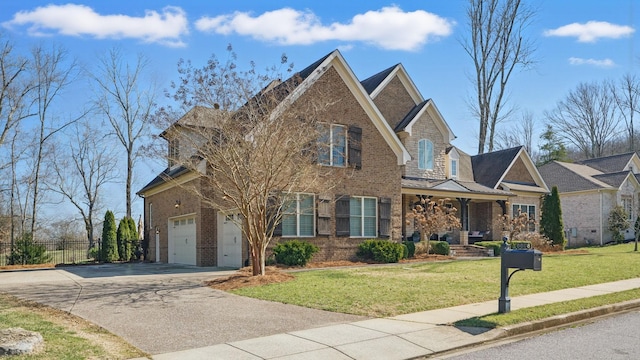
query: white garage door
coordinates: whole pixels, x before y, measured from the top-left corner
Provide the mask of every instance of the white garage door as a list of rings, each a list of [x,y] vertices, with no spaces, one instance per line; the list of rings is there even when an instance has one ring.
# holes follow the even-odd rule
[[[184,264],[191,265],[196,265],[196,233],[195,216],[187,216],[189,217],[174,218],[169,220],[168,243],[169,252],[168,261],[170,263]]]
[[[242,234],[240,229],[237,225],[241,218],[241,214],[233,213],[225,214],[219,211],[218,216],[218,248],[218,266],[238,268],[242,267]]]

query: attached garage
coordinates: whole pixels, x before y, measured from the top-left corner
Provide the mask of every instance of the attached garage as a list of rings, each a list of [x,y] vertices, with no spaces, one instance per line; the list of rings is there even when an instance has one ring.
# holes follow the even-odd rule
[[[172,218],[169,219],[168,228],[168,263],[184,264],[189,265],[196,265],[196,228],[195,215],[187,215],[187,216]]]

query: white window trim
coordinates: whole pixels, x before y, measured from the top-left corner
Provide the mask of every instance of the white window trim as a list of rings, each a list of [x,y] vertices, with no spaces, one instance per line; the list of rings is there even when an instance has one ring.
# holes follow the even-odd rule
[[[451,159],[450,160],[450,174],[452,179],[456,179],[458,178],[458,174],[459,166],[458,167],[459,160],[454,158],[453,158]],[[454,173],[455,171],[455,175]]]
[[[358,236],[350,235],[351,238],[378,238],[378,217],[379,213],[378,204],[378,197],[356,196],[351,196],[350,199],[359,199],[360,203],[361,213],[362,214],[360,218],[361,219],[360,226],[361,234],[363,235]],[[375,209],[374,222],[375,226],[374,235],[365,235],[365,223],[364,218],[365,220],[364,209],[364,199],[374,199]],[[352,217],[350,215],[350,222]],[[371,217],[370,215],[366,217]]]
[[[329,163],[321,163],[319,164],[325,166],[340,167],[347,167],[348,163],[348,151],[349,147],[348,140],[348,127],[345,125],[329,123],[321,123],[322,126],[327,126],[329,133],[329,146],[328,150],[329,156]],[[334,127],[339,127],[343,129],[344,137],[344,152],[343,156],[344,162],[342,165],[338,165],[334,164],[334,145],[335,143],[333,138],[334,136]]]
[[[315,199],[315,194],[311,193],[292,193],[289,195],[295,195],[296,209],[295,217],[296,219],[296,234],[292,235],[284,235],[284,227],[283,232],[282,238],[290,238],[299,237],[310,238],[315,237],[316,231],[316,222]],[[313,218],[312,223],[312,227],[313,227],[311,235],[300,235],[300,218],[301,214],[300,201],[300,195],[311,196],[312,200],[312,214]],[[283,214],[283,221],[285,216],[292,216],[295,214]]]
[[[527,218],[529,218],[529,211],[528,211],[530,207],[533,207],[534,219],[533,229],[530,228],[532,227],[527,227],[524,232],[533,232],[537,231],[537,223],[534,223],[538,221],[537,216],[537,206],[534,204],[518,203],[514,203],[511,208],[512,214],[512,218],[514,218],[517,214],[513,212],[513,207],[518,207],[527,206],[527,210],[526,215],[527,213]]]

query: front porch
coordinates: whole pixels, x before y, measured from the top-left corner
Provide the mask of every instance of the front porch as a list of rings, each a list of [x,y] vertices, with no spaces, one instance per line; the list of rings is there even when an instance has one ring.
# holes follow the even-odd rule
[[[478,241],[489,240],[495,240],[495,234],[500,234],[501,230],[496,221],[499,216],[507,213],[506,205],[509,199],[515,195],[508,191],[491,189],[476,183],[451,180],[432,181],[420,179],[403,179],[402,197],[403,207],[403,219],[408,219],[407,214],[411,213],[414,206],[422,199],[428,199],[434,201],[446,199],[446,204],[450,204],[456,209],[456,213],[460,220],[461,228],[438,234],[438,240],[444,240],[453,245],[469,245]],[[412,239],[417,229],[413,220],[409,219],[403,226],[403,239]],[[419,239],[426,240],[422,233]]]

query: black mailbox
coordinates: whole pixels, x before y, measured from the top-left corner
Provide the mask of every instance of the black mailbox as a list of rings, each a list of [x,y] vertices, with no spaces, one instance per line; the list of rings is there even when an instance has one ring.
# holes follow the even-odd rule
[[[542,263],[542,253],[537,250],[508,250],[504,252],[502,259],[503,265],[507,268],[527,269],[531,269],[535,271],[541,271]]]

